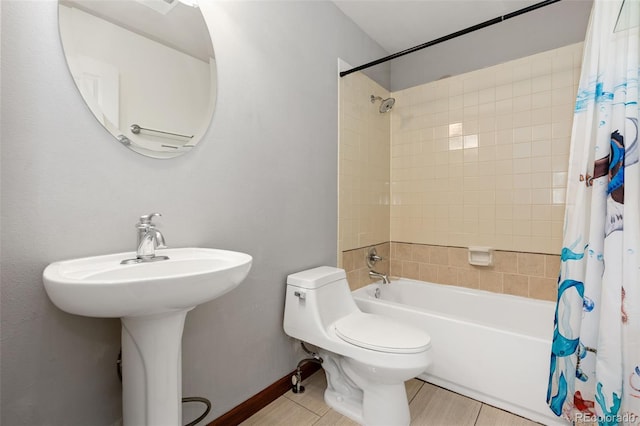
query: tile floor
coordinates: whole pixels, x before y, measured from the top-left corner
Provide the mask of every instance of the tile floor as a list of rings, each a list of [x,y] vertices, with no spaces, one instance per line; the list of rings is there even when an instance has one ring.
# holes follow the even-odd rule
[[[480,402],[416,379],[406,382],[412,426],[534,426],[539,424]],[[331,409],[325,404],[323,396],[326,386],[325,373],[321,370],[302,382],[306,390],[304,394],[295,394],[289,391],[244,422],[243,426],[254,425],[265,426],[269,425],[294,426],[312,425],[317,426],[358,426],[354,422]]]

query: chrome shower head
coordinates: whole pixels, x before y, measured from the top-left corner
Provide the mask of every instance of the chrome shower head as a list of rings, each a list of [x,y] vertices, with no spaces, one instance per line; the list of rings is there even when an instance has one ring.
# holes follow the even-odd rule
[[[371,103],[375,103],[376,100],[380,100],[381,104],[379,110],[380,113],[385,113],[391,110],[395,103],[395,98],[389,97],[391,98],[384,99],[378,96],[372,95],[370,97]]]
[[[393,107],[395,103],[395,98],[388,98],[384,100],[381,103],[379,110],[381,113],[385,113],[391,110]]]

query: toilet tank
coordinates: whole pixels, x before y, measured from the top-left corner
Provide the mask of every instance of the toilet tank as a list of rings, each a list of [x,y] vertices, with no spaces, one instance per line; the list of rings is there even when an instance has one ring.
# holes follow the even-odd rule
[[[317,289],[331,283],[342,279],[346,281],[346,274],[344,270],[339,268],[327,266],[322,266],[292,274],[287,277],[287,285],[292,285],[298,287],[309,289]]]
[[[323,266],[289,275],[287,279],[284,320],[284,331],[290,336],[319,346],[327,336],[326,331],[328,327],[338,319],[351,313],[359,311],[352,297],[346,278],[346,272],[342,269],[327,266]]]

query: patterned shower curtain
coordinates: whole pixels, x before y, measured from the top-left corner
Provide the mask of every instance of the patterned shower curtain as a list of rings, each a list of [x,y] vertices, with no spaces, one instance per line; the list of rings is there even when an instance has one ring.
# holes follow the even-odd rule
[[[600,425],[640,425],[640,183],[638,131],[639,27],[635,24],[616,24],[623,0],[595,0],[585,42],[580,85],[575,107],[571,146],[564,234],[547,397],[547,402],[554,413],[571,421],[590,422],[597,420]],[[626,0],[630,19],[637,21],[640,11],[640,0]]]

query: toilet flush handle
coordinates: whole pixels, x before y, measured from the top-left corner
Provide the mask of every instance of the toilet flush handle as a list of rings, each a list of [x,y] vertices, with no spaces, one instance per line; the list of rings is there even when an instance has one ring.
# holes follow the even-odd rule
[[[302,291],[295,291],[294,294],[297,297],[302,300],[305,300],[306,298],[306,293]]]

